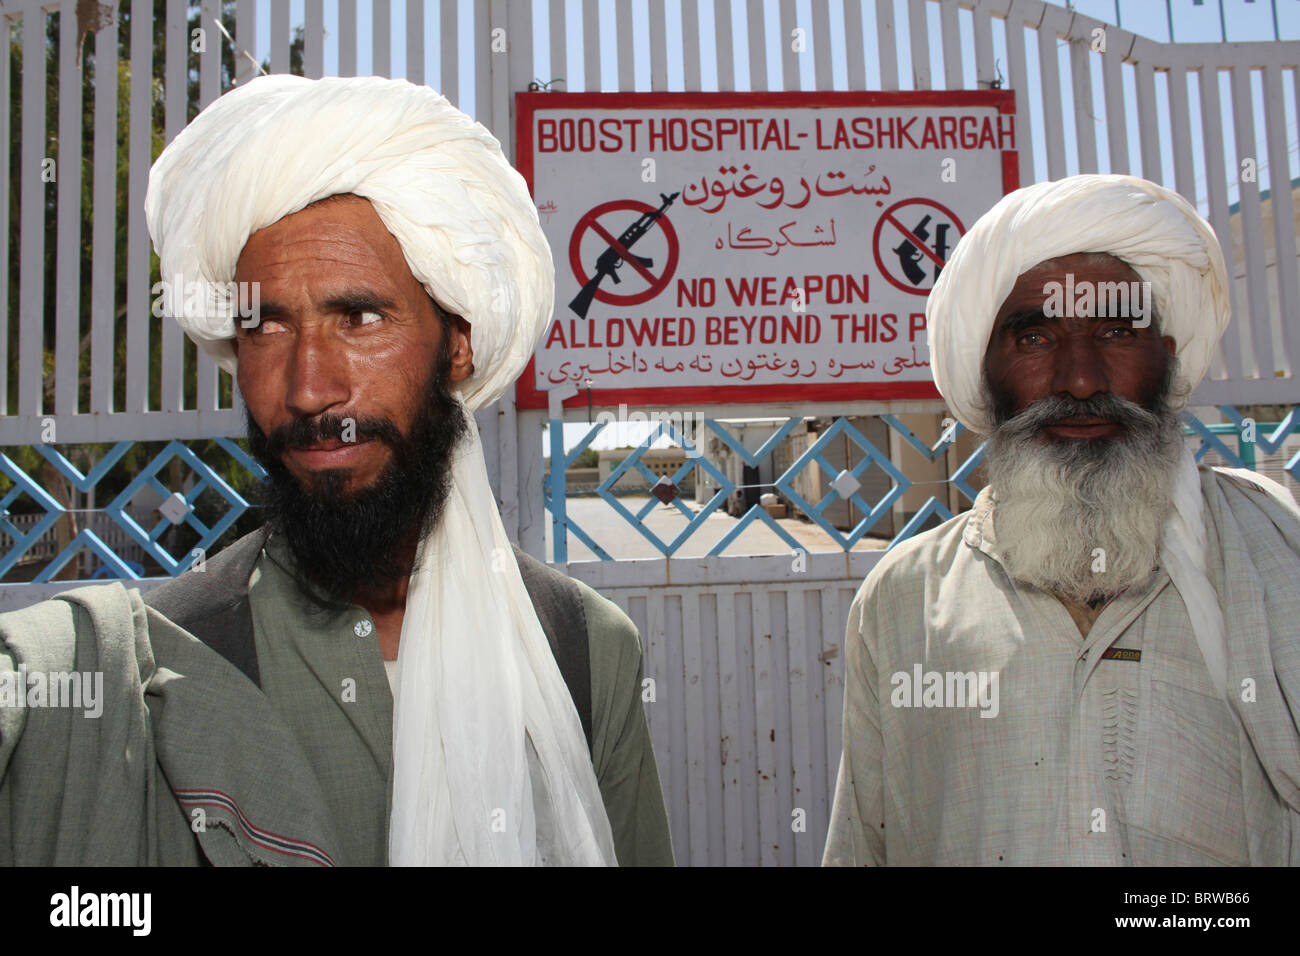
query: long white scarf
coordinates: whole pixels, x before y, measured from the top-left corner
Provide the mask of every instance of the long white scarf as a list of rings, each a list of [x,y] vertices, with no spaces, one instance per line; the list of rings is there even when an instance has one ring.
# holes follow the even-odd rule
[[[438,526],[420,546],[417,570],[411,580],[401,637],[394,718],[394,779],[390,831],[390,861],[395,865],[615,865],[612,835],[576,710],[527,593],[489,485],[477,429],[471,417],[467,437],[455,455],[450,496]],[[530,749],[540,769],[539,780],[529,775]]]

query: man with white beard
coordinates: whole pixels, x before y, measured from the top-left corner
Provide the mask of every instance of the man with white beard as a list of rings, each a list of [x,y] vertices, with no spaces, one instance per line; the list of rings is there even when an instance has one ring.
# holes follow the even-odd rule
[[[868,575],[849,613],[843,748],[824,864],[1095,865],[1296,864],[1300,857],[1300,512],[1288,490],[1246,470],[1197,468],[1182,439],[1178,414],[1206,371],[1230,315],[1223,259],[1212,229],[1180,195],[1133,176],[1085,175],[1017,190],[982,217],[956,247],[926,305],[935,383],[958,421],[987,437],[988,484],[969,511],[892,549]]]

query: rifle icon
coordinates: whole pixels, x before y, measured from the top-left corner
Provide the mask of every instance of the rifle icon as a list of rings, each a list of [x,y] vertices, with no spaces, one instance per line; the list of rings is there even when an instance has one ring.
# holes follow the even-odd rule
[[[625,258],[611,245],[602,252],[596,261],[594,274],[568,306],[581,318],[585,318],[601,281],[607,276],[616,284],[621,282],[616,270],[622,267]],[[644,235],[662,215],[680,193],[675,192],[670,195],[661,194],[662,204],[657,210],[643,214],[618,237],[617,243],[627,250]],[[653,266],[653,258],[632,255],[641,266],[648,267]]]

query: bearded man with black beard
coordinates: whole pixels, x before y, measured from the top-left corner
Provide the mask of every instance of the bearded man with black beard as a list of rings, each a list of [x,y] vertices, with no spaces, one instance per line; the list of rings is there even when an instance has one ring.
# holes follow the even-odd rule
[[[616,604],[512,546],[498,509],[473,414],[505,399],[546,331],[555,302],[553,259],[526,184],[490,133],[428,87],[375,77],[310,79],[274,74],[244,82],[206,107],[164,150],[151,170],[144,211],[167,282],[179,284],[168,313],[235,381],[247,410],[251,448],[266,470],[265,525],[145,596],[117,584],[85,589],[0,617],[0,675],[22,662],[60,673],[93,658],[104,673],[102,718],[87,728],[79,711],[36,722],[0,705],[0,863],[110,865],[672,865],[668,823],[642,698],[642,649],[636,627]],[[234,314],[234,286],[253,314]]]
[[[343,608],[363,590],[392,585],[412,574],[413,543],[438,521],[449,490],[451,455],[467,426],[448,388],[451,361],[447,337],[451,319],[433,304],[444,335],[424,393],[426,397],[406,437],[390,419],[373,417],[356,420],[333,413],[314,419],[302,415],[266,434],[249,411],[246,415],[250,449],[267,473],[267,480],[257,494],[269,529],[287,543],[303,591],[325,610]],[[349,494],[347,469],[326,469],[310,475],[310,484],[302,485],[281,461],[288,449],[305,449],[324,442],[363,441],[379,440],[391,451],[391,461],[371,486]]]
[[[1085,175],[1019,189],[1003,198],[963,236],[926,302],[930,358],[936,385],[958,422],[983,435],[988,481],[968,512],[892,548],[869,573],[849,613],[842,752],[824,864],[1087,865],[1300,864],[1300,713],[1300,512],[1289,490],[1245,469],[1197,468],[1178,417],[1205,373],[1230,315],[1222,255],[1213,231],[1181,195],[1128,175]]]

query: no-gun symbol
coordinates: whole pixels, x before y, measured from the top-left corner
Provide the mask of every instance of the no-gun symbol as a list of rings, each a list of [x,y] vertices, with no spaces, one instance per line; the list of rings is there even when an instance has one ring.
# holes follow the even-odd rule
[[[662,204],[657,210],[637,201],[619,201],[598,206],[580,220],[574,232],[570,247],[571,264],[578,280],[585,283],[568,306],[579,318],[585,318],[594,298],[608,303],[631,304],[647,301],[665,288],[675,268],[678,248],[676,235],[664,213],[680,193],[675,192],[670,195],[661,194]],[[653,228],[656,222],[660,223],[669,249],[668,260],[659,276],[650,271],[654,264],[652,258],[636,255],[630,252],[631,247]],[[600,289],[603,279],[608,277],[616,284],[621,282],[618,270],[627,262],[649,283],[649,288],[635,295],[614,296]],[[588,279],[583,271],[579,249],[582,238],[589,227],[608,245],[596,260],[594,274]],[[598,222],[599,215],[621,209],[644,210],[640,216],[615,239]]]

